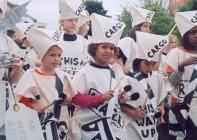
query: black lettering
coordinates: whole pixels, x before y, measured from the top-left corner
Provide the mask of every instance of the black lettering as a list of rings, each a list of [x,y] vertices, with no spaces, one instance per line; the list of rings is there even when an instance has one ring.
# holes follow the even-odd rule
[[[59,123],[58,121],[57,127],[61,129],[58,129],[62,131],[59,132],[59,136],[61,140],[62,139],[66,138],[66,130],[68,129],[67,125],[65,121],[60,121]]]
[[[153,49],[151,49],[151,51],[153,54],[154,56],[157,52],[159,52]]]
[[[109,38],[111,37],[109,34],[108,30],[105,34],[106,37]]]
[[[160,49],[158,45],[155,45],[155,48],[158,52]]]
[[[195,13],[195,14],[191,20],[192,23],[196,23],[197,21],[197,13]]]
[[[148,54],[148,57],[152,58],[154,56],[150,54],[152,53],[150,52],[148,52],[147,56]]]
[[[78,17],[85,8],[85,4],[83,2],[76,11],[77,12],[75,12],[77,16],[78,14]]]
[[[115,32],[111,29],[109,29],[110,34],[113,35]]]
[[[154,137],[156,131],[154,131],[156,130],[152,128],[151,131],[151,137]]]
[[[112,28],[116,33],[118,30],[116,26],[112,26]]]
[[[69,60],[71,59],[64,57],[64,64],[69,64]]]
[[[196,23],[197,21],[197,19],[192,18],[191,21],[192,23]]]
[[[177,86],[179,86],[179,94],[178,94],[180,98],[181,95],[185,95],[184,88],[185,88],[183,83],[181,83]]]
[[[146,126],[153,125],[153,123],[148,116],[147,118],[146,116]]]
[[[144,126],[145,122],[145,118],[140,119],[136,120],[137,125],[140,126]]]
[[[104,104],[103,106],[98,109],[98,111],[103,113],[104,116],[106,116],[108,105],[108,103]]]
[[[166,40],[162,40],[162,41],[165,45],[168,41]]]
[[[150,106],[150,112],[154,113],[155,112],[153,107],[151,103],[149,106]]]
[[[145,130],[141,130],[141,133],[144,138],[147,138],[149,135],[149,130],[147,129]],[[145,133],[145,131],[146,131],[146,132]]]
[[[114,33],[118,32],[119,28],[120,30],[121,28],[124,24],[120,23],[115,24],[117,25],[112,26],[109,30],[105,32],[105,36],[108,38],[110,38]]]
[[[76,65],[80,64],[79,63],[78,58],[74,58],[73,60],[73,64]]]

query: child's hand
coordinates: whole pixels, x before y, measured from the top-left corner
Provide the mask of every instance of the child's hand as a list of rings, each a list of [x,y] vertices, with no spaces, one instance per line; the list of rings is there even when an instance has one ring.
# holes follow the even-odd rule
[[[140,119],[145,117],[146,110],[142,108],[138,108],[140,109],[136,109],[135,118],[136,119]]]
[[[164,105],[163,104],[157,107],[159,112],[161,112],[162,116],[163,115],[165,114]]]
[[[118,100],[119,104],[126,102],[125,101],[125,96],[126,96],[125,92],[122,92],[119,96]]]
[[[102,97],[104,101],[109,101],[114,95],[113,91],[114,92],[115,91],[110,90],[106,92],[102,95]]]
[[[38,113],[42,113],[44,110],[43,111],[44,106],[38,102],[37,102],[33,104],[32,107],[32,108],[38,112]]]
[[[66,99],[65,97],[64,101],[66,104],[71,104],[72,98],[72,96],[68,95],[66,95]]]

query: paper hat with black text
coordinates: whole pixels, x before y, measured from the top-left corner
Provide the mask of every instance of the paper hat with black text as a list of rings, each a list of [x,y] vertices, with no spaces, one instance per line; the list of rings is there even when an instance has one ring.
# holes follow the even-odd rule
[[[180,31],[182,38],[184,34],[191,29],[196,26],[197,26],[197,10],[193,11],[181,12],[176,12],[175,15],[175,22],[179,30],[179,33]]]
[[[121,22],[108,17],[103,16],[93,13],[90,18],[91,19],[92,31],[92,37],[90,39],[90,43],[111,43],[115,45],[117,45],[118,42],[121,36],[122,32],[125,27],[125,24]]]
[[[90,21],[90,16],[87,10],[83,10],[79,16],[79,19],[77,24],[77,28],[81,27],[82,25],[89,21]]]
[[[150,10],[145,9],[132,6],[130,7],[130,11],[132,18],[132,27],[133,27],[144,22],[148,22],[150,23],[152,22],[152,18],[153,18],[155,12],[154,12]]]
[[[7,0],[0,0],[0,20],[4,18],[7,7]]]
[[[169,41],[169,37],[167,36],[158,35],[154,34],[146,33],[137,31],[136,33],[137,41],[136,54],[136,58],[143,59],[150,61],[154,61],[157,62],[159,60],[160,56],[161,53],[164,48],[168,45]]]
[[[60,20],[68,19],[79,18],[79,16],[81,13],[85,8],[85,4],[80,0],[59,0],[59,8]]]
[[[27,37],[27,35],[29,31],[32,27],[35,27],[35,24],[33,23],[17,23],[16,26],[19,32],[17,32],[20,36],[21,39],[25,39],[23,38]]]
[[[33,47],[36,52],[41,60],[42,60],[42,59],[46,53],[50,48],[51,47],[55,45],[59,47],[60,48],[61,48],[59,44],[60,39],[63,37],[63,32],[61,31],[52,30],[48,29],[42,29],[34,28],[35,27],[31,28],[29,32],[28,33],[27,37],[30,43]]]

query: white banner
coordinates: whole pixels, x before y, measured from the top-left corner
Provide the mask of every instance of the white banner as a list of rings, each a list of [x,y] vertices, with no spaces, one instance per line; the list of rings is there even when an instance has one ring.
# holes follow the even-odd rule
[[[6,140],[44,140],[44,138],[40,122],[38,116],[37,112],[29,108],[22,104],[17,103],[19,104],[20,110],[17,112],[14,111],[13,106],[10,106],[7,112],[6,113],[5,122],[6,136]]]

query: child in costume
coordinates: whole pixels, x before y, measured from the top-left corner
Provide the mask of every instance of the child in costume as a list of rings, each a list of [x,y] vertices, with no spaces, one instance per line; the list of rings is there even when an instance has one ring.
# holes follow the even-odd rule
[[[157,122],[157,118],[161,116],[164,112],[162,102],[166,96],[163,79],[159,74],[153,72],[153,68],[160,56],[162,50],[168,43],[168,36],[163,36],[146,33],[140,32],[136,32],[137,36],[137,40],[136,57],[133,62],[133,66],[134,72],[129,74],[125,82],[126,84],[131,86],[131,91],[126,92],[125,98],[125,102],[121,103],[121,109],[124,115],[125,125],[125,134],[127,138],[132,138],[136,140],[157,140],[158,135],[156,127]],[[139,97],[134,100],[132,96],[134,94]]]
[[[119,96],[119,92],[115,86],[119,82],[120,78],[118,73],[109,65],[109,60],[113,55],[116,48],[117,41],[118,41],[125,26],[124,24],[118,21],[93,13],[91,16],[92,30],[92,35],[91,42],[88,47],[89,54],[93,57],[94,61],[91,63],[84,66],[74,77],[73,82],[77,90],[81,93],[85,93],[93,97],[96,96],[101,95],[105,97],[105,101],[101,102],[95,107],[89,107],[77,106],[77,108],[74,116],[76,116],[80,121],[82,125],[81,127],[82,139],[83,140],[99,139],[104,140],[113,140],[118,139],[125,140],[124,135],[121,134],[123,125],[122,118],[120,114],[120,107],[118,101]]]
[[[195,98],[196,94],[196,88],[194,88],[196,85],[195,81],[196,77],[197,50],[197,24],[196,19],[197,11],[188,11],[186,12],[177,12],[175,15],[175,21],[180,33],[182,37],[182,45],[170,51],[166,64],[168,65],[167,72],[170,74],[169,79],[170,82],[173,86],[173,94],[171,103],[172,107],[169,113],[170,129],[170,134],[174,136],[184,137],[184,140],[195,139],[197,138],[196,115],[196,108],[195,110],[196,102]]]

